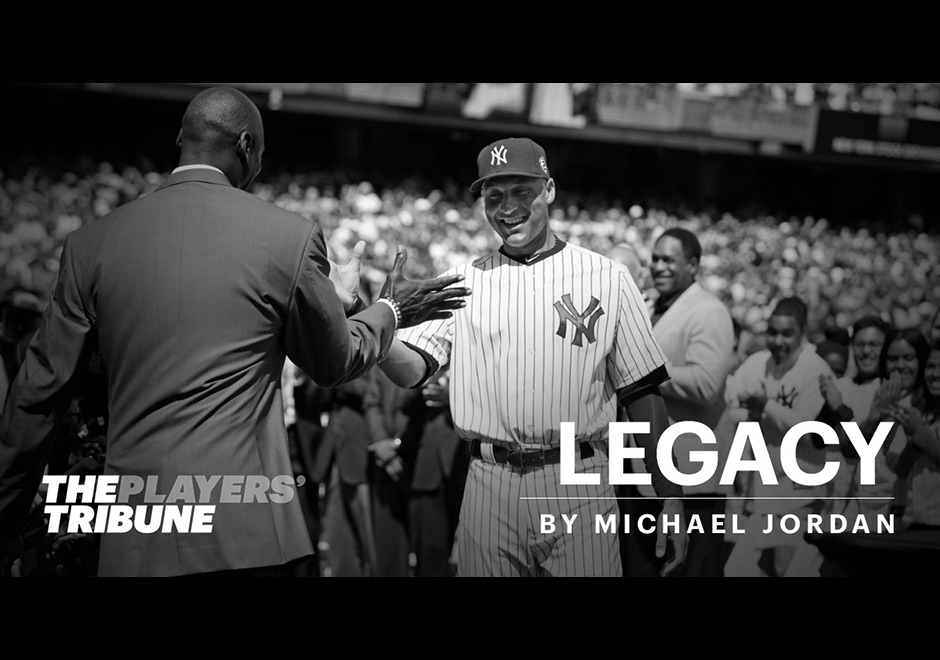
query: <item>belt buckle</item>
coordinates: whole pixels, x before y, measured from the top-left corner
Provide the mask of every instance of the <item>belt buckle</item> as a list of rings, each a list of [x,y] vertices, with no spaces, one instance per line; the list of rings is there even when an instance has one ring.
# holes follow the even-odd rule
[[[524,470],[526,467],[525,454],[526,453],[518,449],[510,449],[506,448],[506,464],[512,467],[520,468]]]
[[[516,450],[509,453],[509,461],[512,466],[514,458],[517,463],[516,467],[520,468],[524,471],[530,469],[544,468],[546,464],[546,451],[542,449],[535,450]]]

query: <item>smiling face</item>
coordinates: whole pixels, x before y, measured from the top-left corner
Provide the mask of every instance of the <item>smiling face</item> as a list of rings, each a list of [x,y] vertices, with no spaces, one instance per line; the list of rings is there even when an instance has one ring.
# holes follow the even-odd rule
[[[769,321],[767,334],[768,338],[768,347],[776,364],[780,366],[795,358],[803,342],[804,334],[799,322],[795,318],[788,316],[772,316]]]
[[[940,398],[940,348],[936,347],[930,352],[926,365],[925,378],[925,384],[931,396]]]
[[[878,328],[870,327],[860,331],[853,339],[853,345],[855,361],[861,378],[868,379],[878,377],[880,370],[880,358],[886,337]]]
[[[490,225],[500,237],[508,254],[517,257],[530,257],[548,246],[550,241],[549,220],[549,207],[555,197],[554,181],[530,177],[510,176],[494,178],[488,181],[483,190],[483,197],[486,217]]]
[[[916,388],[919,369],[919,364],[916,350],[913,345],[904,340],[896,340],[888,347],[886,355],[886,372],[888,378],[894,373],[900,373],[903,391],[909,393]]]
[[[667,236],[660,239],[655,245],[652,259],[651,272],[655,286],[660,295],[666,298],[685,291],[693,284],[698,272],[698,259],[688,259],[683,243],[675,237]]]

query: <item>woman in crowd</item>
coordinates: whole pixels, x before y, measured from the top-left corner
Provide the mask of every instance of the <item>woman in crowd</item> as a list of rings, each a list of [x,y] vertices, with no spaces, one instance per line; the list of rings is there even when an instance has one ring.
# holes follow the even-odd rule
[[[821,420],[839,430],[843,443],[841,450],[830,450],[830,460],[838,460],[842,465],[834,484],[832,496],[842,500],[833,500],[829,509],[833,513],[843,513],[851,517],[861,513],[874,519],[879,514],[888,514],[890,507],[886,501],[857,501],[847,499],[859,496],[858,474],[859,466],[858,456],[845,435],[841,433],[841,422],[866,422],[871,416],[875,399],[883,384],[881,359],[888,337],[892,330],[889,324],[877,316],[868,316],[858,321],[853,327],[851,343],[855,376],[842,378],[836,382],[831,378],[820,378],[820,385],[826,404]],[[893,492],[894,476],[882,459],[878,466],[881,470],[876,487],[865,487],[864,497],[890,497]]]
[[[923,373],[923,385],[912,399],[912,406],[899,404],[888,409],[887,416],[901,425],[908,442],[899,462],[899,471],[907,471],[906,463],[910,466],[906,481],[908,488],[908,514],[912,529],[940,529],[940,342],[934,342],[929,352]]]
[[[915,397],[920,397],[924,386],[924,376],[929,350],[928,341],[920,331],[913,329],[891,331],[887,338],[880,362],[882,371],[885,379],[875,398],[868,418],[860,426],[866,438],[871,438],[881,422],[894,422],[899,410],[913,410]],[[859,486],[857,494],[858,498],[893,497],[893,501],[879,503],[875,501],[859,501],[860,508],[877,509],[887,508],[896,515],[904,516],[908,503],[907,481],[912,465],[913,457],[910,451],[904,452],[908,441],[900,424],[893,429],[878,456],[876,467],[876,486]]]

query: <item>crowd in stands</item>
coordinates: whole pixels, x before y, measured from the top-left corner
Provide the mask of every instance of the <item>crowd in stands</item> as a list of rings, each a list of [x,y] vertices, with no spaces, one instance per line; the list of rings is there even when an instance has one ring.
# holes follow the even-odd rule
[[[795,294],[805,298],[811,310],[810,330],[819,340],[827,327],[847,327],[866,314],[879,314],[900,328],[924,328],[933,317],[940,294],[940,237],[923,233],[877,234],[863,227],[834,229],[825,219],[772,217],[753,214],[743,217],[713,211],[701,212],[644,202],[637,205],[562,197],[553,209],[552,229],[563,239],[602,253],[619,243],[631,243],[647,261],[657,235],[673,227],[685,227],[700,236],[706,256],[702,268],[704,285],[725,301],[741,327],[760,333],[776,300]],[[321,173],[273,176],[257,186],[255,193],[283,207],[321,222],[338,261],[360,239],[370,244],[369,263],[377,280],[388,266],[398,244],[410,246],[410,274],[416,278],[434,276],[499,246],[473,199],[456,183],[432,190],[429,183],[411,179],[383,188],[348,175]],[[107,164],[85,163],[68,174],[33,168],[18,176],[0,176],[0,274],[4,293],[23,288],[44,299],[53,281],[63,240],[69,233],[158,186],[166,174],[129,167],[117,169]]]

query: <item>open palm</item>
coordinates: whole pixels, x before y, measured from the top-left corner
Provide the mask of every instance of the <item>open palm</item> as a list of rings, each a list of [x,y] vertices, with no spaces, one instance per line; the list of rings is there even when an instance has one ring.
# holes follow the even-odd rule
[[[359,299],[361,276],[361,263],[366,247],[366,242],[359,242],[355,247],[349,261],[343,265],[339,265],[330,260],[331,268],[330,278],[334,285],[337,294],[347,312],[355,307]]]

